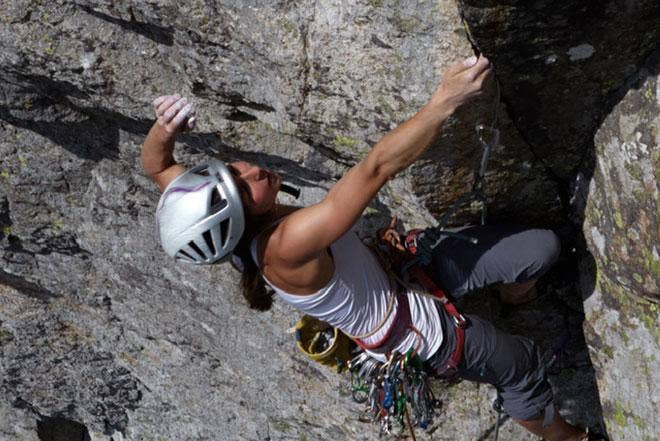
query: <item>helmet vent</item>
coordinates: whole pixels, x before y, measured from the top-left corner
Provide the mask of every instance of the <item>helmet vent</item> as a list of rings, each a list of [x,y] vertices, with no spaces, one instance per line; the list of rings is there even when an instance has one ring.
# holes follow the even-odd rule
[[[228,235],[230,219],[224,219],[220,224],[220,229],[222,240],[222,246],[225,247],[229,238],[229,233]]]
[[[215,255],[216,253],[215,247],[213,241],[210,230],[206,230],[202,235],[206,244],[211,252],[212,255]]]
[[[193,242],[195,241],[190,241],[188,244],[192,250],[193,250],[198,254],[200,258],[205,259],[206,259],[206,257],[202,250]]]
[[[217,187],[213,187],[211,194],[211,206],[210,210],[212,214],[219,211],[223,208],[228,204],[226,200],[222,197]]]
[[[184,257],[191,260],[194,260],[189,254],[182,250],[180,250],[177,254],[178,257]]]
[[[205,177],[209,176],[209,172],[208,168],[204,168],[202,169],[197,171],[194,173],[201,176],[205,176]]]

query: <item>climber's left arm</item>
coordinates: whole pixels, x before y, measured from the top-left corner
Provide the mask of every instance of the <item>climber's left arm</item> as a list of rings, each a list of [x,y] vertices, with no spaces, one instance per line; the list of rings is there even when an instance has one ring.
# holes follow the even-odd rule
[[[156,121],[150,130],[143,144],[141,154],[141,162],[146,175],[150,177],[162,190],[176,177],[185,171],[185,167],[176,162],[173,153],[177,134],[184,130],[194,128],[194,115],[192,105],[178,95],[171,95],[158,97],[152,104],[157,117]]]

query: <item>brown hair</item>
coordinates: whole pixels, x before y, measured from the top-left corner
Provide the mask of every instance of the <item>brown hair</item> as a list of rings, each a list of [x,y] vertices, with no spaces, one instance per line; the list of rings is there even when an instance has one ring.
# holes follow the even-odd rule
[[[263,311],[267,311],[272,307],[274,291],[265,283],[259,267],[252,257],[251,250],[251,244],[255,237],[263,232],[270,226],[274,226],[276,221],[301,208],[296,206],[280,205],[274,213],[264,216],[249,216],[246,212],[246,229],[243,236],[234,250],[233,254],[239,258],[243,263],[241,282],[242,295],[247,300],[248,306],[252,309]]]
[[[251,309],[262,311],[266,311],[271,308],[273,301],[273,291],[267,287],[256,262],[252,258],[250,247],[254,236],[253,234],[244,234],[233,253],[241,260],[243,267],[241,270],[241,282],[240,282],[242,294]]]

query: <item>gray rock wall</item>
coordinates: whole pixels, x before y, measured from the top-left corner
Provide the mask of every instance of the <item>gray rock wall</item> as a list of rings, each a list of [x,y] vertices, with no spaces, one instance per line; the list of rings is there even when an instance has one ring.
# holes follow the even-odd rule
[[[657,438],[657,416],[660,411],[660,377],[657,366],[660,349],[660,313],[657,302],[660,298],[659,215],[660,148],[658,143],[660,122],[660,92],[658,78],[658,60],[656,56],[640,74],[630,90],[603,123],[595,137],[595,173],[589,187],[584,232],[596,262],[597,280],[595,290],[583,293],[589,296],[585,304],[587,315],[585,328],[597,369],[599,389],[611,434],[620,440],[651,440]]]
[[[409,116],[428,99],[448,65],[473,53],[455,2],[386,0],[137,2],[39,2],[10,0],[0,13],[0,397],[0,440],[279,440],[376,439],[377,428],[356,421],[360,408],[348,398],[346,379],[304,359],[286,332],[299,315],[278,303],[272,311],[260,315],[248,310],[237,291],[237,274],[225,267],[197,268],[173,264],[159,248],[152,217],[159,192],[141,173],[138,149],[153,120],[149,102],[159,94],[177,91],[192,98],[198,108],[198,129],[180,138],[178,157],[189,164],[210,155],[228,160],[243,158],[272,168],[302,190],[301,204],[313,203],[386,132]],[[502,139],[493,154],[487,180],[491,218],[557,227],[569,244],[572,233],[565,220],[580,218],[567,209],[574,177],[566,178],[589,145],[571,147],[575,126],[566,127],[556,87],[595,73],[600,63],[613,73],[617,83],[606,87],[605,97],[628,75],[624,65],[591,57],[592,68],[586,76],[568,62],[581,63],[589,50],[563,48],[553,75],[566,69],[573,77],[548,76],[548,89],[531,100],[518,80],[540,84],[542,72],[520,74],[511,66],[537,56],[527,51],[528,34],[506,41],[487,15],[475,23],[469,18],[482,10],[460,3],[474,38],[495,63],[504,103],[496,103],[494,90],[454,116],[424,158],[385,187],[358,227],[364,234],[397,213],[409,227],[427,225],[470,185],[480,153],[473,126],[492,120],[497,105]],[[479,310],[511,331],[532,336],[547,350],[570,329],[569,352],[550,374],[561,410],[572,422],[594,426],[603,424],[593,371],[581,332],[582,312],[573,283],[576,265],[568,256],[540,287],[541,300],[507,316],[492,297],[476,297],[464,307]],[[435,390],[445,406],[425,439],[470,440],[492,437],[495,415],[490,406],[493,390],[485,385],[464,384]],[[507,419],[501,439],[533,440]],[[479,206],[464,208],[452,223],[475,221]],[[554,125],[559,150],[542,150]],[[648,47],[648,26],[640,25],[639,51]],[[512,6],[496,17],[503,19],[525,11]],[[647,20],[632,5],[626,20]],[[524,106],[549,103],[547,114]],[[634,65],[636,54],[618,58]],[[634,408],[621,407],[629,422]],[[524,23],[542,22],[535,14]]]
[[[435,1],[167,2],[33,2],[16,0],[4,3],[0,16],[0,259],[0,396],[0,440],[53,440],[89,437],[94,440],[276,440],[375,439],[376,428],[356,421],[360,409],[346,394],[346,379],[305,360],[286,331],[299,315],[277,304],[273,311],[259,315],[247,310],[236,288],[237,275],[227,268],[194,268],[175,264],[164,256],[157,241],[153,215],[159,192],[142,174],[138,162],[140,145],[152,121],[151,100],[159,94],[178,91],[194,99],[199,117],[198,130],[180,138],[179,157],[190,164],[207,155],[251,160],[275,169],[288,181],[303,188],[302,204],[318,201],[333,182],[383,135],[423,105],[440,80],[438,72],[471,53],[453,1]],[[491,95],[452,123],[417,172],[403,173],[380,194],[361,226],[366,230],[396,213],[417,227],[432,221],[426,204],[438,211],[468,186],[478,155],[473,125],[493,115]],[[435,426],[435,439],[473,439],[493,426],[488,387],[453,389],[459,403],[467,393],[472,406],[455,408]],[[495,159],[493,170],[513,178],[500,181],[495,199],[503,207],[508,207],[507,187],[521,187],[525,173],[536,166],[514,131],[506,134],[511,151]],[[504,428],[516,439],[529,439],[509,422]],[[519,198],[531,207],[538,196],[528,192]],[[524,166],[512,159],[516,151],[526,157]],[[423,176],[440,171],[441,179]],[[552,190],[542,194],[552,203]]]

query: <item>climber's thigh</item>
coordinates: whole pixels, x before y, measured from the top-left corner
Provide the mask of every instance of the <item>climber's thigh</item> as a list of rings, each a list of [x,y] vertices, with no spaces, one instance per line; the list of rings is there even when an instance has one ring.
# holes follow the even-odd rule
[[[435,249],[432,264],[435,281],[447,292],[457,298],[472,290],[497,282],[512,283],[537,279],[547,271],[557,259],[560,251],[560,242],[553,231],[541,229],[530,229],[515,225],[496,225],[492,226],[476,226],[459,229],[462,234],[478,239],[478,244],[472,244],[464,240],[445,236]]]
[[[473,315],[468,315],[469,325],[467,329],[464,350],[464,359],[459,368],[458,376],[467,380],[492,384],[497,388],[503,400],[504,411],[512,418],[520,420],[528,420],[536,417],[552,402],[552,391],[545,374],[538,347],[529,339],[504,333],[496,329],[488,322]]]

